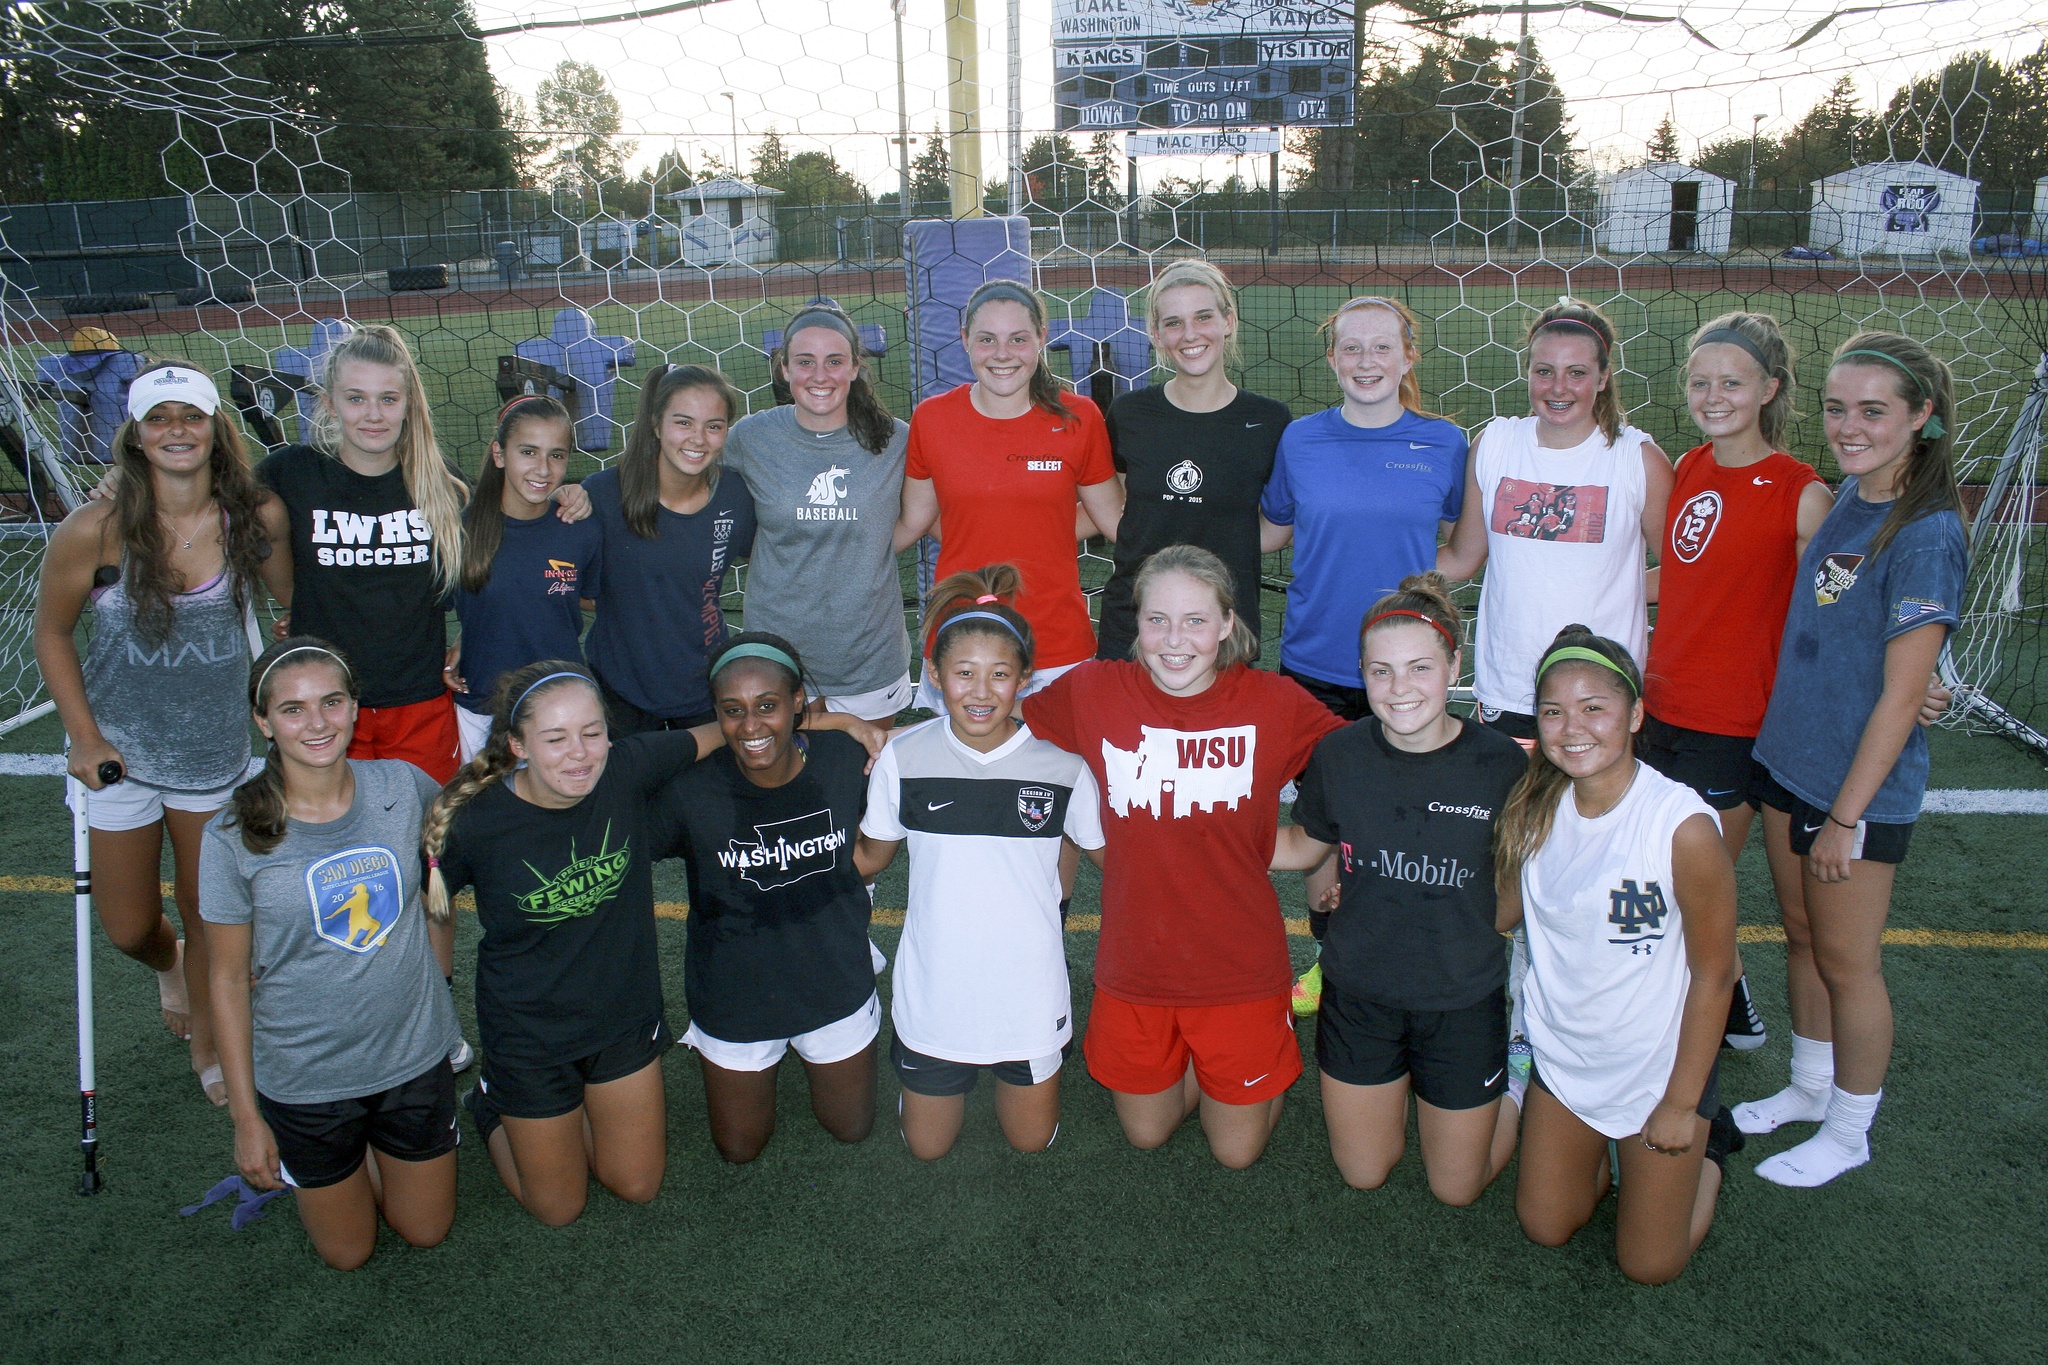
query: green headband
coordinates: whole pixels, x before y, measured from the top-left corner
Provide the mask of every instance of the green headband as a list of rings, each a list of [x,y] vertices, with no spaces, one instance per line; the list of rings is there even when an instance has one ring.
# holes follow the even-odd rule
[[[1930,401],[1936,396],[1929,392],[1921,376],[1899,359],[1883,351],[1860,348],[1843,352],[1837,359],[1838,363],[1854,357],[1869,357],[1878,359],[1895,367],[1912,381],[1916,391],[1922,395],[1924,401]],[[1920,430],[1920,437],[1929,440],[1937,440],[1946,434],[1947,429],[1938,414],[1931,414]]]
[[[1634,680],[1625,669],[1600,652],[1584,646],[1568,645],[1553,650],[1544,657],[1537,676],[1539,681],[1557,663],[1569,661],[1580,661],[1593,663],[1608,669],[1618,675],[1628,684],[1632,697],[1639,695],[1639,690]]]
[[[801,681],[802,675],[800,667],[792,656],[776,646],[758,642],[747,642],[733,647],[721,655],[713,672],[713,676],[722,671],[731,663],[746,658],[757,658],[773,662],[786,668]]]

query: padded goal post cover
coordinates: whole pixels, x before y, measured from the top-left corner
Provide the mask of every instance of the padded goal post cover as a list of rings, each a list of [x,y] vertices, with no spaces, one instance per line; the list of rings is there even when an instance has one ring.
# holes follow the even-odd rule
[[[910,351],[912,404],[972,380],[972,372],[960,339],[962,308],[976,287],[991,279],[1009,279],[1030,287],[1033,279],[1029,220],[1021,215],[957,220],[915,219],[904,228],[908,342]]]

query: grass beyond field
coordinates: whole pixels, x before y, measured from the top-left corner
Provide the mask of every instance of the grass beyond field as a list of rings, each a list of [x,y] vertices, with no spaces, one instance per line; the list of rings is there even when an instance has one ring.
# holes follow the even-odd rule
[[[858,1148],[836,1145],[809,1118],[798,1068],[785,1069],[781,1131],[757,1164],[728,1168],[709,1145],[695,1060],[680,1048],[667,1058],[671,1153],[663,1195],[640,1208],[595,1191],[583,1221],[564,1231],[542,1229],[503,1192],[465,1125],[458,1220],[446,1245],[422,1253],[387,1235],[367,1268],[342,1276],[319,1265],[287,1200],[238,1234],[221,1206],[183,1220],[176,1213],[232,1169],[229,1121],[205,1103],[157,1013],[148,976],[95,937],[105,1193],[78,1197],[68,824],[56,779],[3,778],[7,834],[0,853],[0,1087],[0,1360],[361,1361],[365,1360],[1177,1362],[1310,1361],[2038,1361],[2048,1316],[2048,1176],[2044,1174],[2048,952],[2025,948],[1891,947],[1886,958],[1899,1020],[1898,1049],[1868,1166],[1815,1193],[1779,1190],[1749,1172],[1800,1134],[1760,1138],[1734,1160],[1716,1229],[1682,1280],[1661,1290],[1629,1286],[1613,1266],[1611,1201],[1569,1248],[1548,1252],[1522,1240],[1512,1214],[1514,1167],[1471,1210],[1447,1210],[1429,1198],[1414,1151],[1381,1192],[1347,1191],[1330,1163],[1313,1079],[1298,1085],[1267,1157],[1242,1174],[1217,1168],[1193,1124],[1157,1153],[1132,1151],[1077,1056],[1067,1071],[1064,1127],[1048,1154],[1022,1158],[1001,1143],[984,1086],[956,1153],[930,1166],[911,1160],[893,1129],[895,1083],[885,1072],[876,1135]],[[2034,935],[2048,931],[2048,820],[1962,815],[1925,817],[1899,881],[1893,927]],[[1773,1036],[1764,1051],[1724,1062],[1724,1094],[1752,1098],[1783,1083],[1787,1052],[1782,949],[1765,940],[1776,917],[1754,847],[1741,868],[1747,964]],[[2048,787],[2039,765],[1994,741],[1936,736],[1936,787]],[[671,1020],[681,1031],[684,922],[659,922]],[[1088,1000],[1094,934],[1068,936],[1077,1003]],[[14,751],[53,751],[59,739],[47,720],[3,742]],[[464,917],[457,995],[467,1021],[473,917]],[[879,905],[904,905],[901,863],[884,880]],[[683,898],[679,864],[657,873],[663,900]],[[1281,878],[1289,914],[1301,914],[1298,877]],[[1086,869],[1075,911],[1097,909]],[[893,955],[897,930],[879,922],[874,937]]]

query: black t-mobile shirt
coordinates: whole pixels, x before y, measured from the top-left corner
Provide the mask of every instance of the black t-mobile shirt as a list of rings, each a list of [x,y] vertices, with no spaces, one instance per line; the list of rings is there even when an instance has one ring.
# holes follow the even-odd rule
[[[372,707],[407,705],[431,699],[446,690],[442,675],[446,645],[444,593],[435,585],[432,530],[409,496],[401,470],[368,477],[306,445],[284,446],[261,463],[256,474],[283,502],[290,516],[294,587],[290,618],[294,632],[330,640],[346,655],[362,689],[361,704]]]
[[[1272,469],[1281,433],[1292,417],[1285,404],[1242,390],[1231,404],[1215,412],[1191,413],[1173,406],[1161,385],[1128,392],[1113,402],[1106,417],[1115,465],[1126,481],[1126,502],[1115,548],[1115,569],[1102,597],[1096,657],[1126,659],[1135,637],[1134,581],[1145,557],[1172,544],[1192,544],[1212,551],[1229,567],[1236,582],[1238,614],[1256,630],[1260,620],[1258,502]]]
[[[686,732],[656,732],[618,740],[593,791],[574,807],[550,810],[527,802],[512,791],[509,779],[483,790],[455,816],[440,863],[451,894],[474,885],[483,935],[477,950],[476,1011],[484,1049],[498,1064],[554,1066],[589,1056],[663,1013],[651,870],[660,853],[652,830],[659,789],[695,761],[696,739]]]
[[[1324,941],[1321,959],[1325,979],[1341,989],[1389,1007],[1422,1011],[1454,1010],[1474,1004],[1507,981],[1506,941],[1495,931],[1493,825],[1528,761],[1518,744],[1492,729],[1467,722],[1451,744],[1426,754],[1409,754],[1388,744],[1378,720],[1370,716],[1328,736],[1318,745],[1302,778],[1292,817],[1312,838],[1337,846],[1342,896]]]
[[[867,754],[861,745],[840,732],[809,733],[808,756],[797,776],[779,788],[758,788],[741,773],[729,749],[721,750],[687,772],[661,795],[659,820],[675,837],[661,852],[686,858],[690,905],[685,981],[692,1024],[727,1043],[791,1038],[853,1014],[875,989],[866,933],[872,905],[853,862],[854,842],[865,806]]]

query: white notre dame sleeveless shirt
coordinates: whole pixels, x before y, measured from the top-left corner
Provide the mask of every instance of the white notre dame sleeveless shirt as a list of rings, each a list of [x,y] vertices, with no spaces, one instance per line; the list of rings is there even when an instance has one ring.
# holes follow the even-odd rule
[[[1580,1119],[1609,1138],[1638,1133],[1666,1092],[1677,1050],[1682,1013],[1690,981],[1683,916],[1673,877],[1673,838],[1680,825],[1695,813],[1715,814],[1693,790],[1638,762],[1632,786],[1613,809],[1591,820],[1581,815],[1569,787],[1561,798],[1551,833],[1520,873],[1530,967],[1523,986],[1527,1034],[1542,1084]]]
[[[1648,634],[1641,519],[1647,494],[1642,451],[1648,435],[1628,426],[1612,444],[1599,429],[1570,450],[1538,446],[1539,417],[1496,418],[1484,428],[1476,448],[1475,480],[1487,529],[1488,556],[1476,629],[1475,692],[1484,707],[1533,715],[1535,671],[1543,653],[1566,624],[1579,623],[1626,646],[1640,666],[1646,659]]]

